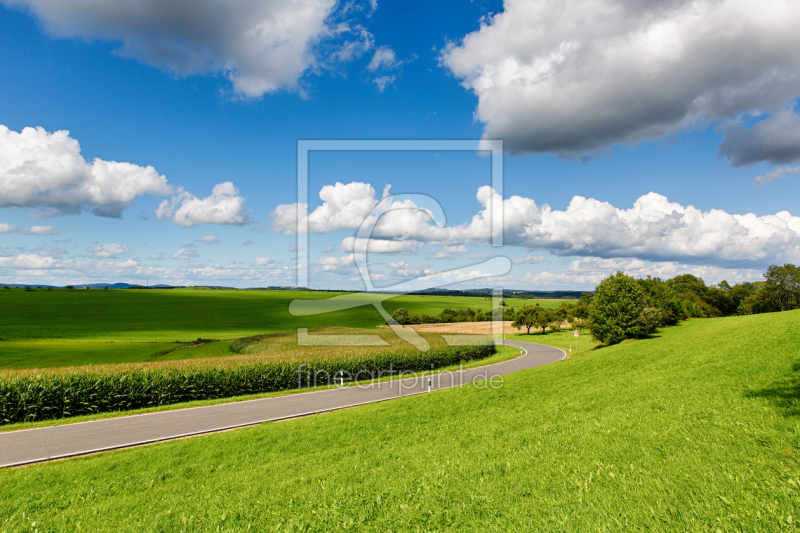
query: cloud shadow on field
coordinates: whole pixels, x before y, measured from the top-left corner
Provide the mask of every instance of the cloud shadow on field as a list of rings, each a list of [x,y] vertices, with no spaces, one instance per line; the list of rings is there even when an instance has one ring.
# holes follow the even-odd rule
[[[779,410],[785,417],[800,417],[800,361],[796,361],[792,366],[792,373],[786,378],[777,381],[765,388],[753,391],[746,392],[744,397],[755,398],[766,398],[771,405]]]

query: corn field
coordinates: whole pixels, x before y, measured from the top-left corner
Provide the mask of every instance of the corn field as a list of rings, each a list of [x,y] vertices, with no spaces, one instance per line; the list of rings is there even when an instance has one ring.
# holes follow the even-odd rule
[[[34,373],[0,376],[0,425],[26,421],[57,419],[97,413],[131,410],[193,401],[215,399],[301,388],[309,385],[309,376],[318,376],[317,384],[325,384],[325,376],[332,378],[341,371],[350,375],[387,372],[420,372],[487,357],[496,352],[492,342],[478,346],[434,346],[427,352],[401,350],[354,357],[334,357],[316,360],[262,361],[230,365],[145,366],[116,369],[112,366],[103,368],[83,367],[67,372]]]

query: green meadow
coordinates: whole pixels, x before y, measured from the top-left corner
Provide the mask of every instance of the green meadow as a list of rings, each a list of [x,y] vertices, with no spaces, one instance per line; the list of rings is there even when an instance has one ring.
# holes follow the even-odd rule
[[[0,472],[0,531],[421,531],[677,531],[795,531],[800,509],[800,310],[782,313],[688,321],[645,339],[625,342],[542,367],[508,375],[502,388],[463,387],[285,422]]]
[[[294,316],[288,311],[291,301],[328,298],[341,294],[329,292],[173,289],[169,290],[37,290],[32,292],[16,289],[0,292],[0,368],[58,367],[89,364],[130,363],[231,355],[230,341],[237,338],[307,327],[311,328],[332,325],[359,328],[373,328],[384,321],[370,302],[370,296],[363,296],[365,305],[343,311],[309,316]],[[454,309],[468,308],[490,310],[492,299],[473,297],[408,296],[393,297],[383,304],[390,314],[400,307],[407,307],[412,314],[437,314],[447,307]],[[175,349],[199,338],[219,340],[196,347]],[[545,306],[562,305],[560,300],[535,300]],[[506,299],[508,305],[521,306],[526,300]]]

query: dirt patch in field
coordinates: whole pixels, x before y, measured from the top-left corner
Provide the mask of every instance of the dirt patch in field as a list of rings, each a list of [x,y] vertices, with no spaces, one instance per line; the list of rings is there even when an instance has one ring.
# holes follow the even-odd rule
[[[463,322],[461,323],[449,323],[431,324],[409,325],[404,327],[411,328],[418,332],[427,332],[441,334],[473,334],[492,335],[492,322]],[[505,333],[511,333],[519,331],[511,327],[511,320],[502,322]]]
[[[408,325],[404,327],[413,329],[418,332],[427,332],[441,334],[471,334],[492,335],[492,322],[463,322],[461,323],[449,323]],[[503,321],[503,332],[509,334],[526,332],[526,328],[518,329],[511,327],[512,321]],[[568,322],[564,322],[561,327],[564,328],[572,328]],[[540,331],[533,327],[531,331]],[[549,326],[546,330],[550,330]]]

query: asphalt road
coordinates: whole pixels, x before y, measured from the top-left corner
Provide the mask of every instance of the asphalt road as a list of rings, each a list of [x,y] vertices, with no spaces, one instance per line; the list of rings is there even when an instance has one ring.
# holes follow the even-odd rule
[[[58,426],[0,433],[0,467],[10,467],[156,442],[302,416],[369,403],[389,400],[428,392],[429,382],[431,391],[482,381],[514,372],[551,363],[566,358],[566,353],[562,349],[525,342],[505,341],[505,344],[521,348],[528,353],[518,358],[497,364],[457,372],[436,374],[422,378],[411,378],[357,386],[353,385],[313,392],[291,394],[284,396],[160,412],[69,424]]]

